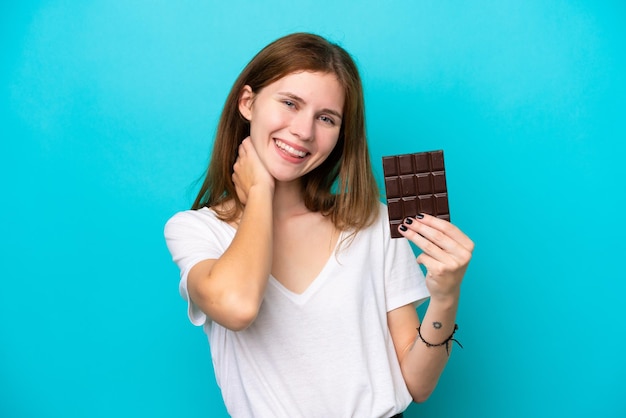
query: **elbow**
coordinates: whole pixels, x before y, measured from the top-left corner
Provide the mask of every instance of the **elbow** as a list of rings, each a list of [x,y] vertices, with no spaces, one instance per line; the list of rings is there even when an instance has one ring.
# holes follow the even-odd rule
[[[223,286],[224,281],[210,280],[199,281],[194,282],[195,286],[189,286],[189,295],[196,304],[211,320],[232,331],[241,331],[246,329],[254,322],[258,315],[263,297],[264,289],[250,286]]]
[[[259,307],[257,304],[249,303],[243,303],[239,304],[231,305],[231,308],[227,310],[226,316],[221,324],[232,331],[242,331],[248,328],[255,320],[259,311]]]
[[[414,403],[423,403],[427,401],[430,396],[432,392],[433,391],[426,391],[418,393],[412,395]]]
[[[426,402],[434,391],[434,387],[426,386],[416,387],[412,388],[410,391],[412,398],[415,403],[422,403]]]
[[[242,331],[248,328],[256,319],[258,315],[260,307],[260,300],[246,295],[239,294],[236,292],[230,292],[226,294],[222,294],[220,298],[211,300],[205,304],[206,309],[203,309],[211,319],[227,329],[234,331]]]
[[[403,374],[407,388],[412,398],[413,402],[418,403],[423,403],[427,401],[434,391],[438,383],[439,376],[435,373],[423,369],[417,368],[410,373],[407,372],[407,366],[403,370]]]

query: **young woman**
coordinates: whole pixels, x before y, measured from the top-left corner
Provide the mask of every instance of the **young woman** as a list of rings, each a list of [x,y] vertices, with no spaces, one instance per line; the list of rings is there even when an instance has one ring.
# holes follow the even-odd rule
[[[415,214],[399,227],[405,239],[390,239],[385,206],[380,202],[366,143],[363,92],[356,66],[346,50],[316,35],[300,33],[278,39],[259,52],[239,75],[224,105],[207,175],[192,209],[174,215],[165,226],[166,243],[181,272],[180,293],[188,302],[188,314],[193,324],[203,325],[209,341],[215,372],[227,408],[232,417],[399,417],[412,400],[423,401],[431,394],[447,361],[455,325],[461,282],[473,249],[473,242],[451,223],[427,215]],[[420,325],[415,307],[429,296],[431,301]],[[422,251],[416,261],[408,241],[415,243]],[[418,265],[423,264],[427,270],[425,278]]]

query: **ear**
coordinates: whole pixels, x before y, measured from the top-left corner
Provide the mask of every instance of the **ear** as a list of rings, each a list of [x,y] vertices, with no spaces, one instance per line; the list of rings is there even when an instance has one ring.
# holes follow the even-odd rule
[[[242,116],[249,121],[251,120],[251,110],[254,98],[254,93],[249,85],[245,85],[240,94],[239,101],[239,110]]]

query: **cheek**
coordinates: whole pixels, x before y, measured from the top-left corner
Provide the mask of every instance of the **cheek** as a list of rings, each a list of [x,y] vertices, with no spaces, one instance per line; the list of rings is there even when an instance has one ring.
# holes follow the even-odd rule
[[[255,115],[250,124],[251,133],[262,135],[269,135],[278,130],[283,128],[288,122],[287,117],[279,112],[269,112],[261,112]]]
[[[325,136],[324,141],[322,141],[323,145],[322,147],[325,154],[330,154],[334,149],[338,142],[338,133],[331,133],[326,137]]]
[[[264,158],[265,150],[268,145],[268,141],[264,138],[267,138],[267,134],[261,131],[257,125],[257,128],[251,127],[250,136],[251,142],[259,157]]]

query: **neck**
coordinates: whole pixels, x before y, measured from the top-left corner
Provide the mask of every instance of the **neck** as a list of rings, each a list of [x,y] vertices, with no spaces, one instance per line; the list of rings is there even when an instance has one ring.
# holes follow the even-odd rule
[[[287,183],[277,182],[275,185],[274,197],[273,199],[274,219],[282,219],[303,214],[308,212],[305,206],[302,192],[301,183],[297,181]]]

